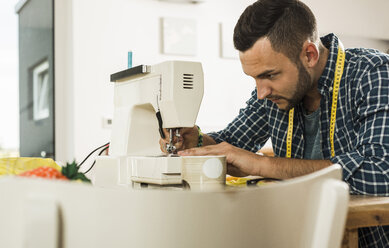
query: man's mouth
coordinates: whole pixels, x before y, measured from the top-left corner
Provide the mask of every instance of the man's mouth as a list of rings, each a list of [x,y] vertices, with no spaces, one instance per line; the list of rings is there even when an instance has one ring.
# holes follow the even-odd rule
[[[272,102],[277,104],[278,103],[283,99],[279,98],[268,98],[268,100],[272,101]]]

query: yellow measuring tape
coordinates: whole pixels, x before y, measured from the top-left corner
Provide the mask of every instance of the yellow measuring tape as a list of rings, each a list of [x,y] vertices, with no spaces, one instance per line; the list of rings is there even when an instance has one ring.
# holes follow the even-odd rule
[[[342,43],[339,40],[338,52],[335,73],[333,89],[332,102],[331,112],[330,131],[331,156],[331,157],[335,157],[334,144],[334,136],[336,117],[336,113],[338,97],[340,81],[343,73],[344,68],[345,56],[345,51]],[[291,159],[292,136],[293,132],[293,128],[294,108],[289,111],[287,141],[287,152],[286,157]]]
[[[289,158],[291,158],[291,147],[292,141],[293,127],[294,109],[293,107],[291,110],[289,110],[288,130],[287,137],[287,153],[286,157]]]

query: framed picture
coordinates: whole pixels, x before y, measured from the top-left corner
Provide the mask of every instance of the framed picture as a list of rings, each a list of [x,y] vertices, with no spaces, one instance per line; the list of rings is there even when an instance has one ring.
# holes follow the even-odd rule
[[[220,57],[223,58],[237,59],[239,58],[238,53],[233,44],[233,35],[234,23],[223,22],[219,23],[220,41]]]
[[[192,56],[196,55],[197,51],[197,24],[195,20],[191,19],[178,18],[163,17],[161,20],[161,51],[163,54],[180,55],[187,55]]]

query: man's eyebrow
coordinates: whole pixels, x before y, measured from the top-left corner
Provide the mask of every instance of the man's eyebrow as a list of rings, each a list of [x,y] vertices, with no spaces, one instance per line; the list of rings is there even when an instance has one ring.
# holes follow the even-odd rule
[[[272,69],[268,69],[270,70],[265,70],[265,71],[257,75],[256,78],[261,78],[269,74],[274,72],[276,70]]]

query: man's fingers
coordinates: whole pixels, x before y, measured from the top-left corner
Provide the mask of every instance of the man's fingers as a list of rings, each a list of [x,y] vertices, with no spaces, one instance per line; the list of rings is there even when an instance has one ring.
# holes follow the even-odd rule
[[[178,155],[183,156],[196,156],[213,155],[220,155],[220,153],[217,149],[213,149],[216,147],[212,146],[207,146],[205,147],[193,148],[184,150],[179,152],[178,151]]]
[[[182,140],[180,140],[176,143],[174,143],[174,145],[176,148],[176,150],[180,150],[184,149],[184,145]]]
[[[165,139],[169,139],[170,134],[169,133],[166,128],[163,128],[163,132],[165,136]]]
[[[196,156],[205,155],[201,148],[193,148],[184,150],[178,152],[178,155],[183,156]]]
[[[160,145],[160,148],[162,152],[167,153],[166,148],[166,143],[164,139],[163,141],[162,137],[159,141]]]

